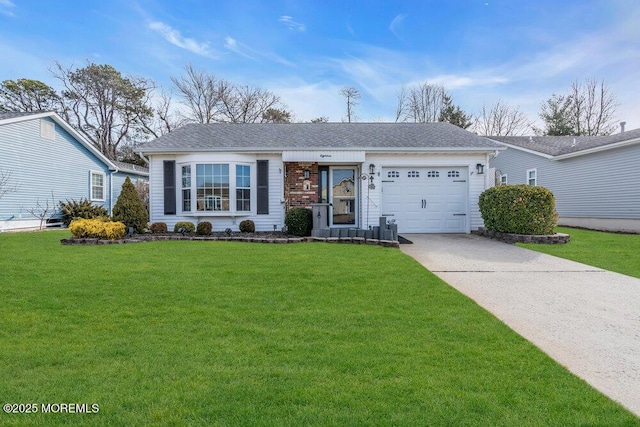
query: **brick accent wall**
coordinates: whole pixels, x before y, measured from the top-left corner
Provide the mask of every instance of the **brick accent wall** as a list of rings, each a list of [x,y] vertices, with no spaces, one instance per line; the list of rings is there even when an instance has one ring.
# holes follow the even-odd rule
[[[311,208],[311,204],[318,202],[318,164],[311,162],[285,162],[284,165],[286,173],[285,182],[285,189],[286,210],[295,207]],[[309,178],[304,179],[304,171],[309,169],[310,173]]]

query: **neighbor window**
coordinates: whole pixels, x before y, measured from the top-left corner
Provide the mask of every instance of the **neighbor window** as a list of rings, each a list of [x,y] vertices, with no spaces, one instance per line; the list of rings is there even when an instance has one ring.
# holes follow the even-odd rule
[[[92,171],[90,174],[90,197],[92,201],[105,201],[105,174],[101,172],[96,172]]]
[[[504,185],[508,184],[508,178],[507,174],[503,174],[501,175],[500,176],[500,185]]]
[[[531,170],[527,170],[527,184],[535,186],[537,185],[537,169],[529,169]]]

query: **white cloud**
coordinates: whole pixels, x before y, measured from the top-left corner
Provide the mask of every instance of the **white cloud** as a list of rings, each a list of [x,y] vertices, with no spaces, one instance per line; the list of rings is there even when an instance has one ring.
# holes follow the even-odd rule
[[[209,43],[201,43],[191,38],[183,37],[179,31],[164,23],[157,21],[153,21],[148,24],[148,27],[162,35],[167,41],[176,46],[202,56],[212,58],[216,58],[220,56],[212,51],[209,46]]]
[[[306,31],[306,27],[304,24],[294,21],[292,17],[290,16],[284,15],[279,18],[279,22],[280,22],[286,25],[290,30],[294,31],[298,31],[302,32]]]
[[[15,15],[10,9],[15,7],[15,5],[12,1],[8,0],[0,0],[0,13],[10,17],[16,16]]]
[[[400,26],[407,16],[406,14],[398,14],[392,21],[389,26],[389,30],[398,38],[400,38],[399,33],[398,35],[398,30]]]

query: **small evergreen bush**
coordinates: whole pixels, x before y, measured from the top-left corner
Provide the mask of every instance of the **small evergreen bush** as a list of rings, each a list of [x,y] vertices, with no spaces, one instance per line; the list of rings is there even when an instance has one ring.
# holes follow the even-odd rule
[[[240,222],[239,227],[239,231],[242,232],[251,233],[255,232],[255,223],[251,220],[247,219]]]
[[[180,232],[180,228],[182,228],[185,233],[191,233],[195,232],[195,226],[192,222],[184,221],[175,222],[174,231],[176,233]]]
[[[212,234],[212,225],[210,222],[204,221],[198,223],[196,229],[196,234],[199,235],[203,235],[207,236]]]
[[[486,229],[498,232],[533,235],[546,235],[553,234],[556,226],[558,217],[555,208],[555,199],[551,191],[544,187],[527,185],[502,185],[488,189],[481,194],[479,200],[479,207]]]
[[[71,222],[69,226],[73,238],[93,238],[113,240],[122,239],[125,235],[126,231],[125,224],[119,222],[105,221],[101,219],[76,219]]]
[[[152,233],[167,233],[168,231],[166,223],[162,222],[155,222],[157,223],[152,223],[149,228]]]
[[[67,228],[73,220],[80,218],[88,219],[104,217],[108,217],[108,212],[104,207],[96,205],[86,199],[83,198],[78,201],[74,200],[66,200],[66,202],[59,201],[60,210],[62,215],[61,220]]]
[[[289,233],[298,236],[309,236],[313,225],[312,222],[312,212],[310,209],[302,208],[292,208],[286,213],[285,220],[285,225],[287,226]]]
[[[121,192],[113,209],[112,220],[122,222],[128,227],[134,227],[136,233],[142,233],[146,227],[149,220],[149,215],[134,186],[129,177],[127,175],[125,182],[123,183]]]

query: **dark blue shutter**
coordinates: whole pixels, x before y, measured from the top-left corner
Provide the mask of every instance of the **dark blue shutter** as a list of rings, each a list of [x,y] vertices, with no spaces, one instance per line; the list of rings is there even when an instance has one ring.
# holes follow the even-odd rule
[[[257,160],[257,214],[269,214],[269,173],[268,160]]]
[[[164,161],[163,164],[164,192],[164,215],[176,215],[176,189],[175,166],[175,161]]]

